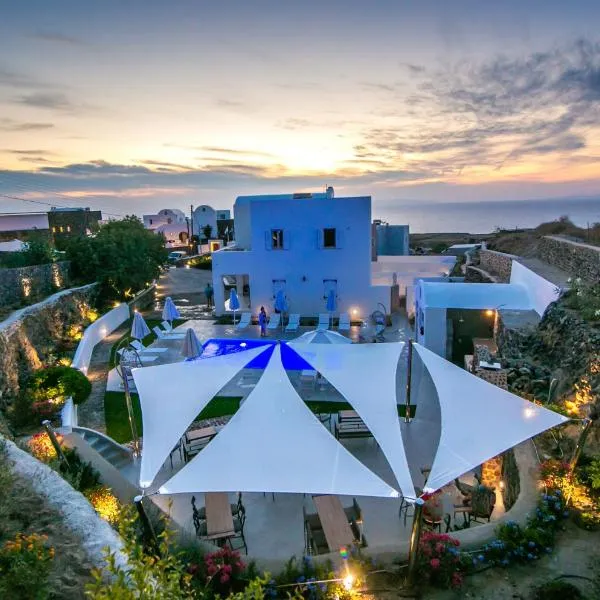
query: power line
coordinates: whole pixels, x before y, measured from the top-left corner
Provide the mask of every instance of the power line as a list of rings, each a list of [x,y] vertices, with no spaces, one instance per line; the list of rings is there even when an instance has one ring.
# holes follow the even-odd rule
[[[42,205],[53,207],[72,209],[76,207],[61,205],[56,203],[52,203],[36,200],[29,199],[7,194],[0,193],[0,197],[26,202]],[[123,217],[124,215],[106,212],[104,213],[111,216]]]

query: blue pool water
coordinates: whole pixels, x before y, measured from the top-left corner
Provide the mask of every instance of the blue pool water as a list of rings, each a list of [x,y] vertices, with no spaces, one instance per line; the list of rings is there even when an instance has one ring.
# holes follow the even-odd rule
[[[203,344],[204,351],[198,359],[201,359],[244,351],[263,346],[270,346],[267,350],[256,357],[247,364],[245,368],[259,369],[263,369],[267,366],[277,342],[258,340],[226,339],[210,339]],[[283,366],[287,370],[312,370],[312,367],[290,347],[285,343],[281,343],[281,353]]]

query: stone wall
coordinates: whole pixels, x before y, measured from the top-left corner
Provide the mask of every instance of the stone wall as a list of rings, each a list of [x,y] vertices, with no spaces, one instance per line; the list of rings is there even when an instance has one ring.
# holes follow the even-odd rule
[[[502,283],[506,283],[510,282],[512,263],[513,259],[519,258],[516,256],[486,249],[482,249],[479,254],[479,265],[481,269],[495,276],[497,282]]]
[[[540,239],[538,246],[538,254],[540,259],[572,275],[593,283],[600,281],[600,247],[574,242],[569,240],[553,236],[547,236]]]
[[[466,267],[465,278],[465,283],[498,283],[497,278],[486,271],[476,266],[470,265]]]
[[[6,409],[19,392],[23,384],[32,372],[46,364],[64,342],[69,339],[68,330],[74,325],[80,326],[84,323],[95,292],[95,284],[62,291],[37,304],[15,312],[0,324],[0,409]]]
[[[39,300],[58,290],[69,287],[70,280],[69,275],[70,265],[68,261],[10,269],[0,269],[0,307],[13,307],[30,304]]]
[[[519,469],[515,457],[514,451],[511,449],[503,454],[502,475],[502,480],[504,483],[504,488],[502,492],[505,510],[509,511],[515,503],[520,493],[520,484]]]

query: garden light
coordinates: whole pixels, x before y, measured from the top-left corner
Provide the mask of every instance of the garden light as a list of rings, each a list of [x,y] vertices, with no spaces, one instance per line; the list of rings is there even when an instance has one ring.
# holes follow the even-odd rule
[[[348,591],[352,589],[354,582],[354,576],[350,573],[349,573],[342,579],[342,583],[345,589]]]
[[[485,315],[489,317],[493,316],[495,312],[495,311],[491,309],[487,309],[485,312]]]

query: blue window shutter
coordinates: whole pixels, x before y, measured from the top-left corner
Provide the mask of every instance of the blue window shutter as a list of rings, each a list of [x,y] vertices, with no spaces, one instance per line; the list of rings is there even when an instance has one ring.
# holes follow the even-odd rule
[[[272,248],[271,232],[272,231],[269,230],[265,231],[265,247],[267,250],[271,250]]]
[[[340,228],[336,229],[336,248],[340,249],[344,247],[344,233]]]
[[[322,229],[318,229],[317,232],[317,248],[321,249],[322,247],[323,249],[323,231]]]
[[[291,245],[291,231],[289,230],[283,230],[283,249],[285,250],[289,250]]]

